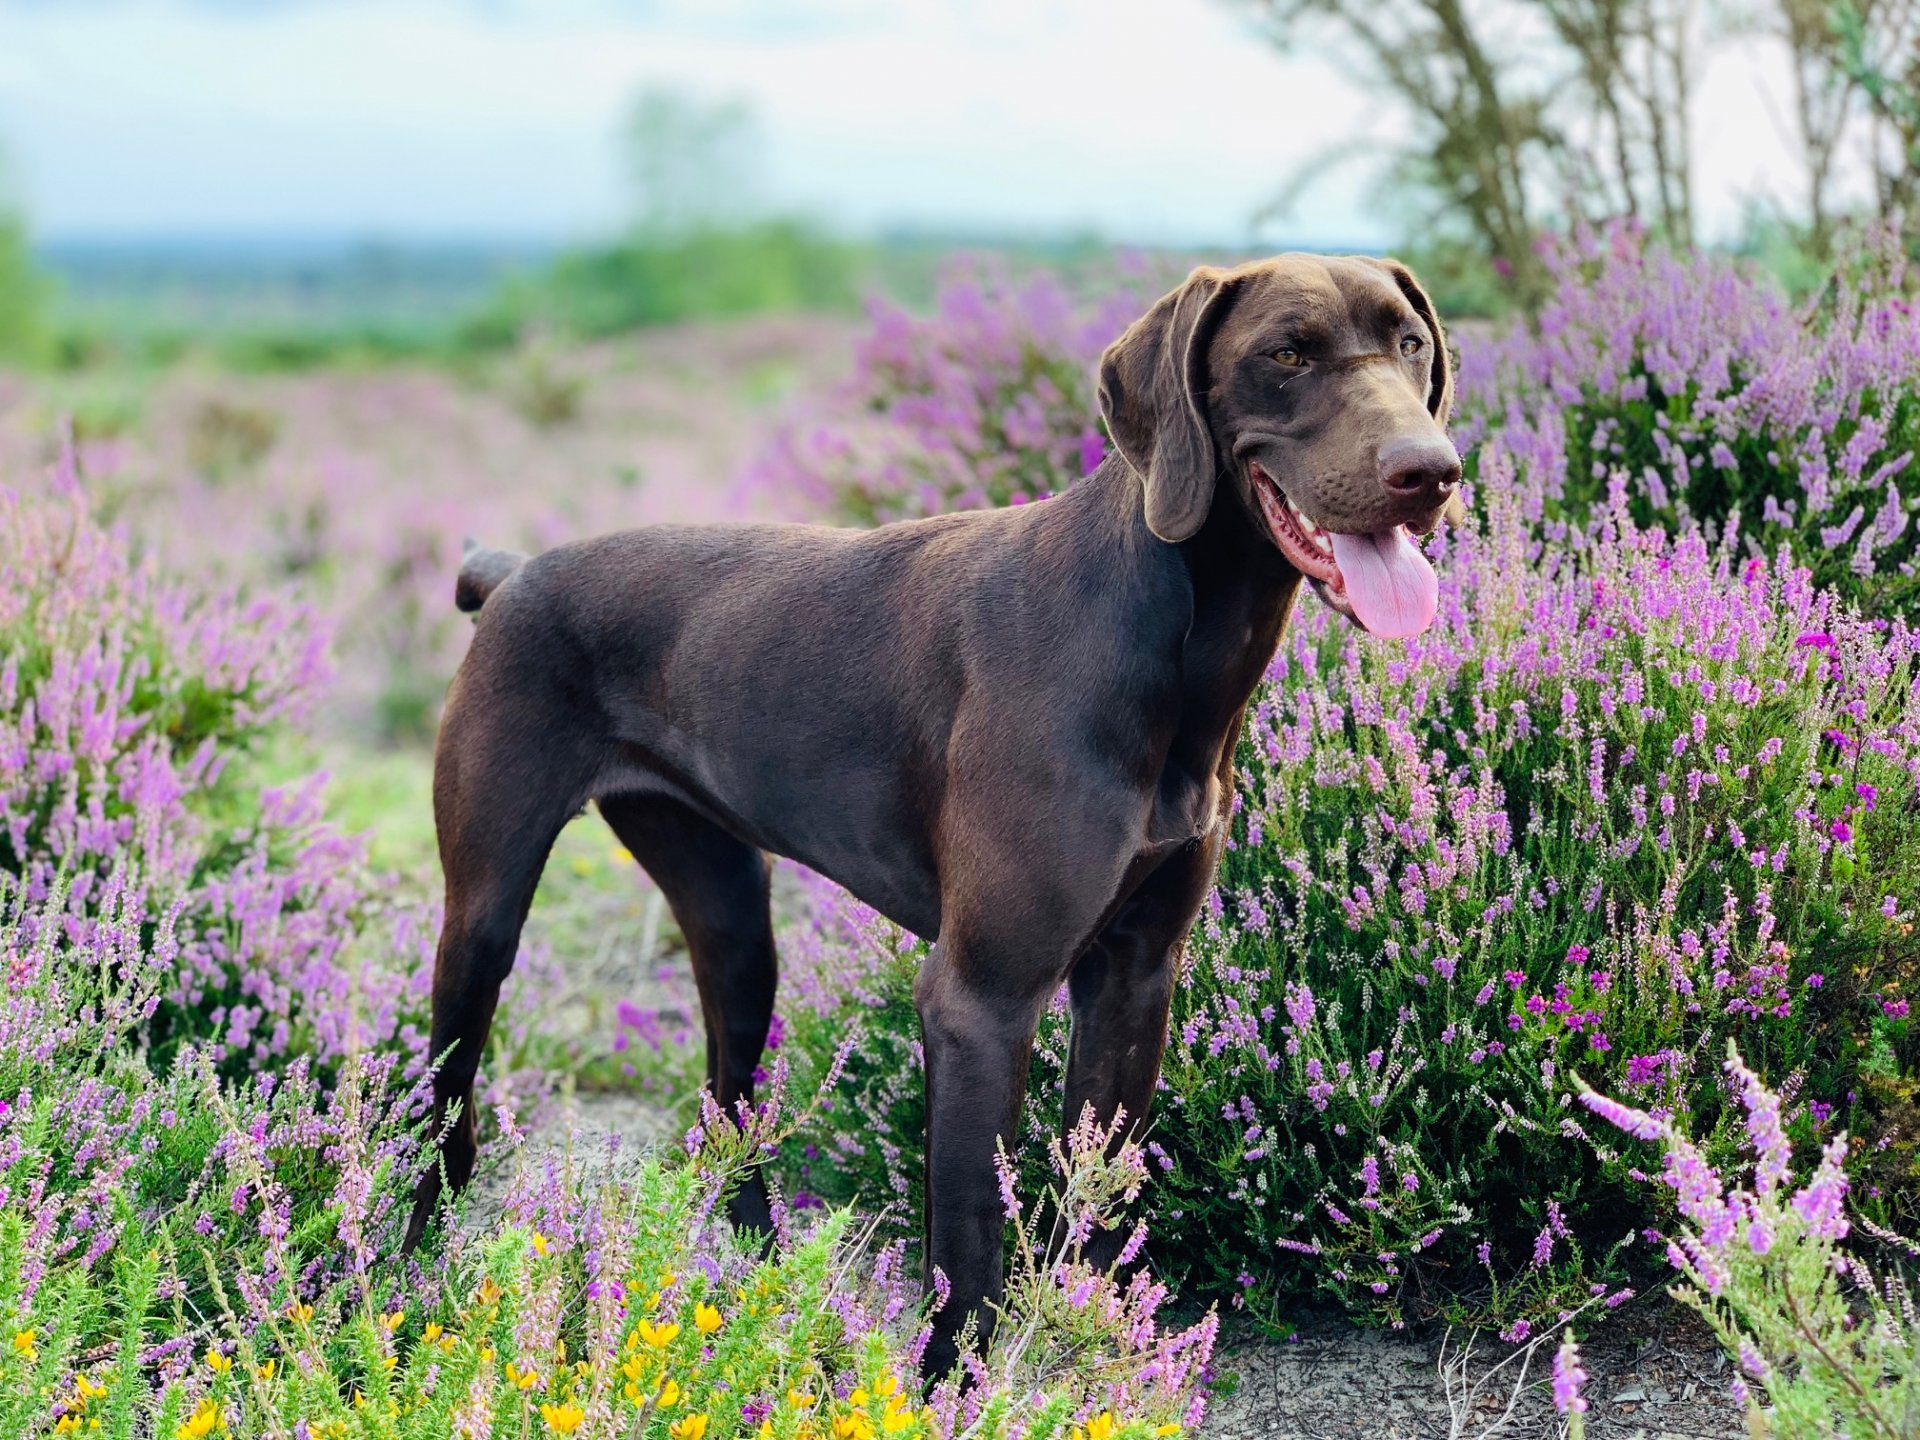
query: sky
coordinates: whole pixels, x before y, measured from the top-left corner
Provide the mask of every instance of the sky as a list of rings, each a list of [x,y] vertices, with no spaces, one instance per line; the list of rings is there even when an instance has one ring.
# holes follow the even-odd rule
[[[1332,152],[1390,132],[1399,118],[1320,53],[1280,53],[1254,30],[1250,8],[1227,0],[0,0],[0,137],[16,190],[41,238],[303,237],[557,242],[617,226],[627,199],[615,140],[624,114],[642,88],[666,83],[705,100],[746,100],[765,138],[766,200],[859,234],[901,228],[967,232],[1088,233],[1133,243],[1383,245],[1405,231],[1404,217],[1382,206],[1368,166],[1333,163]],[[1696,92],[1701,208],[1709,230],[1730,228],[1744,196],[1780,181],[1786,76],[1749,49],[1718,56]],[[1256,231],[1251,218],[1302,169],[1317,176],[1284,219]]]

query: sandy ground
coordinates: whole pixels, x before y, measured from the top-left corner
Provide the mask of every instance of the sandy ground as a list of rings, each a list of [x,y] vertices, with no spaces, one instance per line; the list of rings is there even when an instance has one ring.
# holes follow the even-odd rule
[[[1497,1342],[1477,1344],[1463,1371],[1442,1376],[1441,1337],[1412,1338],[1380,1330],[1360,1330],[1336,1315],[1305,1319],[1294,1339],[1282,1343],[1230,1331],[1218,1367],[1231,1389],[1215,1397],[1202,1434],[1222,1440],[1350,1440],[1489,1440],[1564,1434],[1545,1387],[1551,1347],[1536,1350],[1520,1396],[1519,1363],[1493,1369],[1511,1351]],[[1581,1349],[1590,1374],[1588,1435],[1599,1440],[1734,1440],[1747,1434],[1743,1420],[1727,1393],[1726,1362],[1699,1321],[1676,1304],[1660,1298],[1609,1320]]]

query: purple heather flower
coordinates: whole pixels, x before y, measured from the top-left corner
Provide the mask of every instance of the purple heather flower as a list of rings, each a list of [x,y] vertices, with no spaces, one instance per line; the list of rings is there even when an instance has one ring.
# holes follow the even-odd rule
[[[1563,1415],[1585,1413],[1589,1405],[1582,1392],[1588,1377],[1581,1364],[1576,1342],[1570,1332],[1565,1334],[1554,1359],[1552,1370],[1552,1396],[1556,1410]]]

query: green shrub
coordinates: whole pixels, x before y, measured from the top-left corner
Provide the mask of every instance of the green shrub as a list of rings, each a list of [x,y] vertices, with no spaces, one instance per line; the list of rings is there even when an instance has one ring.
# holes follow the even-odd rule
[[[475,319],[468,332],[474,339],[545,326],[589,340],[679,321],[777,312],[850,308],[854,301],[858,251],[800,221],[775,219],[728,227],[704,227],[685,234],[638,236],[610,245],[563,254],[539,279],[510,286],[486,315]]]
[[[1908,1000],[1920,989],[1920,835],[1910,822],[1920,768],[1914,634],[1852,616],[1787,558],[1743,561],[1700,540],[1638,530],[1618,506],[1576,564],[1531,549],[1520,479],[1489,455],[1489,530],[1453,532],[1440,566],[1445,594],[1437,630],[1405,647],[1372,642],[1326,614],[1302,617],[1246,726],[1236,824],[1217,887],[1188,946],[1155,1128],[1155,1259],[1171,1277],[1264,1306],[1311,1287],[1388,1321],[1439,1312],[1524,1328],[1624,1275],[1615,1248],[1633,1226],[1657,1219],[1637,1187],[1582,1146],[1569,1107],[1580,1076],[1688,1114],[1716,1155],[1739,1134],[1721,1103],[1712,1059],[1733,1036],[1768,1074],[1794,1080],[1804,1134],[1842,1123],[1875,1139],[1888,1210],[1914,1195],[1914,1149],[1901,1104],[1920,1069]],[[855,1026],[859,1039],[829,1122],[802,1137],[803,1184],[916,1219],[921,1107],[910,977],[917,945],[821,885],[809,925],[788,932],[783,1039],[800,1067]],[[1055,1125],[1067,1023],[1058,1005],[1042,1026],[1027,1117],[1029,1154]]]

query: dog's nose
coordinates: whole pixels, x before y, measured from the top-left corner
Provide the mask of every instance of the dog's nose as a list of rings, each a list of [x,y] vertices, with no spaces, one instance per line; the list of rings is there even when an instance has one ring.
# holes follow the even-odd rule
[[[1421,497],[1426,503],[1437,505],[1445,501],[1462,477],[1461,462],[1454,448],[1443,436],[1401,436],[1384,444],[1377,457],[1377,469],[1382,484],[1397,495]]]

